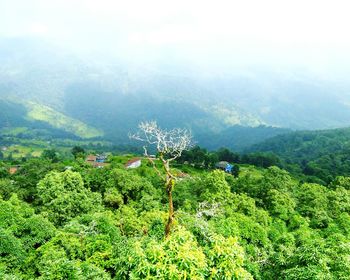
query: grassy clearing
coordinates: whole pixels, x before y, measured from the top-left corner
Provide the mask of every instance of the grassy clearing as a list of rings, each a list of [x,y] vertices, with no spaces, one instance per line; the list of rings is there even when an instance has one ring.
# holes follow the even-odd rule
[[[26,104],[28,111],[27,116],[29,120],[34,120],[41,121],[49,123],[52,127],[66,131],[71,133],[82,138],[89,138],[100,137],[104,135],[102,131],[95,128],[87,125],[80,121],[69,117],[61,113],[56,111],[49,107],[31,102]]]

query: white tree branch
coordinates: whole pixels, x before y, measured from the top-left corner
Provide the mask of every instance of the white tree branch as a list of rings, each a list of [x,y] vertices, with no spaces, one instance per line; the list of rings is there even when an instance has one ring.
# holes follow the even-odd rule
[[[191,134],[188,130],[184,129],[177,128],[170,130],[164,130],[158,127],[157,123],[154,121],[147,122],[141,122],[138,127],[139,131],[135,134],[128,136],[131,138],[145,143],[151,146],[155,146],[158,152],[163,155],[163,158],[166,157],[168,161],[172,161],[181,156],[183,151],[189,149],[192,145],[192,138]]]

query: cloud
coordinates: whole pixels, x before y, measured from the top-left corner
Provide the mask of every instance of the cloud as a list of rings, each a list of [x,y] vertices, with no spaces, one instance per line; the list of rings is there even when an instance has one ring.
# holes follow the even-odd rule
[[[43,36],[47,34],[49,29],[48,28],[45,24],[36,22],[31,24],[30,25],[28,29],[28,33],[32,35],[39,36]]]
[[[350,2],[338,0],[208,0],[51,0],[13,0],[9,1],[0,1],[0,35],[18,35],[42,37],[53,42],[78,51],[109,53],[118,56],[140,59],[154,55],[167,59],[180,56],[202,63],[207,61],[236,64],[241,62],[247,64],[271,63],[312,65],[315,69],[328,68],[330,62],[336,61],[337,65],[350,60],[350,38],[348,34]]]

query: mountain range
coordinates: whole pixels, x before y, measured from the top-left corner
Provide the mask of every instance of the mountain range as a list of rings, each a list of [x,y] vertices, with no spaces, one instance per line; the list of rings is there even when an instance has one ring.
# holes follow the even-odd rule
[[[238,150],[276,135],[299,129],[323,129],[350,126],[350,85],[329,79],[325,79],[294,69],[289,71],[255,66],[214,73],[206,68],[185,67],[172,61],[169,67],[162,62],[144,63],[135,63],[118,58],[106,57],[101,54],[78,54],[39,40],[24,38],[18,39],[0,39],[0,126],[7,129],[23,127],[43,130],[56,133],[60,131],[64,137],[75,137],[85,139],[103,138],[118,144],[129,143],[128,132],[136,129],[139,122],[145,120],[157,120],[162,127],[186,127],[192,131],[196,142],[210,149],[225,146]]]

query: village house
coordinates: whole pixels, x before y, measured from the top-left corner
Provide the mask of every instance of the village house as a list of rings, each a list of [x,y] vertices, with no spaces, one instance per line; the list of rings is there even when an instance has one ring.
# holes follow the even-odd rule
[[[134,158],[130,160],[125,164],[125,168],[129,169],[130,168],[137,168],[141,166],[141,159],[139,158]]]
[[[216,162],[215,167],[224,171],[228,173],[231,173],[233,166],[234,165],[232,165],[226,161],[221,161],[217,163]]]
[[[97,155],[96,158],[96,162],[103,163],[106,161],[107,161],[107,155],[101,154],[103,155]]]
[[[16,173],[17,173],[17,172],[20,167],[19,165],[15,166],[11,166],[9,169],[9,173],[12,175]]]
[[[88,155],[86,159],[86,162],[91,163],[96,162],[96,156],[94,155]]]
[[[91,154],[87,156],[86,161],[89,164],[96,168],[102,168],[108,165],[108,163],[104,162],[107,160],[107,156],[105,155],[93,155]]]

